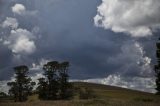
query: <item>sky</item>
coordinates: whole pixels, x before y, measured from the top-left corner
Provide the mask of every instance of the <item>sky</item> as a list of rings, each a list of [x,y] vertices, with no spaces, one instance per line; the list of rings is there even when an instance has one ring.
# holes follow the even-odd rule
[[[43,72],[42,68],[45,63],[54,60],[62,62],[63,61],[70,61],[69,75],[71,80],[77,80],[100,83],[114,86],[118,86],[133,89],[149,92],[154,92],[155,85],[154,80],[155,80],[153,67],[156,62],[155,50],[156,50],[155,44],[158,40],[160,31],[159,32],[160,24],[160,0],[44,0],[0,0],[0,89],[4,91],[6,81],[13,79],[14,72],[12,67],[19,65],[27,65],[30,69],[30,76],[35,80],[40,77]]]

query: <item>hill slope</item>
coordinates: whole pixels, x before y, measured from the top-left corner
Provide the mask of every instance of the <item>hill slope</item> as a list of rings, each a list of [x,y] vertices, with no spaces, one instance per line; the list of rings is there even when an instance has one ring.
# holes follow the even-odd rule
[[[90,83],[79,82],[75,82],[74,84],[75,86],[86,87],[93,89],[96,95],[98,100],[100,100],[104,101],[108,104],[113,105],[128,105],[126,106],[130,105],[134,106],[135,103],[135,106],[139,105],[143,106],[142,105],[156,106],[160,106],[160,96],[155,95],[155,94],[144,92],[133,90],[117,87],[105,85]]]
[[[93,90],[93,92],[95,96],[95,98],[90,99],[86,100],[78,99],[76,97],[78,94],[78,92],[75,92],[75,96],[72,100],[50,101],[41,101],[36,98],[38,97],[37,95],[31,96],[27,102],[25,103],[0,103],[0,106],[23,106],[21,105],[30,106],[160,106],[160,96],[155,95],[151,93],[142,92],[133,90],[125,89],[123,88],[110,86],[98,84],[89,83],[81,82],[73,82],[74,87],[77,88],[87,88]]]

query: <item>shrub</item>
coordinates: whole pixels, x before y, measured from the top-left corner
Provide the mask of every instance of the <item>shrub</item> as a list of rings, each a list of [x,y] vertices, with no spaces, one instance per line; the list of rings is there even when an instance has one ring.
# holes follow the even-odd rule
[[[95,98],[95,94],[93,90],[93,89],[85,87],[86,88],[80,88],[79,91],[79,98],[82,99],[90,99]]]

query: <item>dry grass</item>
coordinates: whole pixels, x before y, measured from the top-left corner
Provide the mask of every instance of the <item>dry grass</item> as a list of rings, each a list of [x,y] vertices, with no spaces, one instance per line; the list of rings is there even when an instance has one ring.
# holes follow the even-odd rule
[[[73,100],[69,100],[63,101],[65,100],[55,101],[42,101],[38,100],[38,95],[36,95],[29,97],[28,101],[24,103],[5,102],[0,102],[0,106],[160,106],[160,97],[156,95],[149,93],[142,92],[131,90],[115,87],[101,85],[97,84],[85,83],[74,83],[74,86],[77,87],[86,87],[91,88],[93,89],[96,96],[96,98],[87,100],[80,100],[77,98],[77,94],[75,94],[75,98],[71,99]]]
[[[127,101],[129,102],[124,101],[120,101],[115,99],[115,100],[106,101],[104,100],[79,100],[75,101],[77,100],[71,101],[43,101],[33,102],[17,103],[0,103],[0,106],[160,106],[160,103],[152,102],[139,102],[129,101],[131,102]]]

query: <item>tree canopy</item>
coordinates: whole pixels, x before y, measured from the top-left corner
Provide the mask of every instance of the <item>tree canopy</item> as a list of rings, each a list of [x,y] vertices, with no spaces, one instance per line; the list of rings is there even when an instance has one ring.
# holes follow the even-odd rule
[[[28,96],[31,94],[33,87],[35,84],[35,82],[32,82],[31,77],[30,79],[27,75],[29,70],[27,66],[24,65],[20,66],[14,67],[15,75],[15,81],[11,82],[8,82],[7,85],[10,86],[9,93],[12,97],[13,96],[15,101],[17,101],[21,102],[26,101]]]
[[[157,42],[156,45],[157,48],[156,53],[157,61],[157,65],[155,65],[155,70],[156,82],[155,80],[156,84],[156,88],[155,88],[157,91],[157,93],[155,93],[160,95],[160,42]]]

